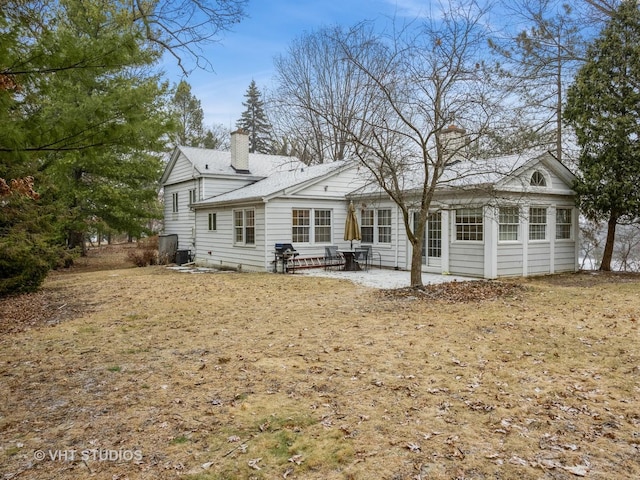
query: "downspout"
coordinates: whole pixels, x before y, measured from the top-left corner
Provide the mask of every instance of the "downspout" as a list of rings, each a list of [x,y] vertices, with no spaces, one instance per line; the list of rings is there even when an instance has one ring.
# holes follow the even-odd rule
[[[263,199],[264,205],[264,263],[265,271],[269,272],[269,255],[270,253],[268,249],[268,240],[269,236],[268,231],[268,222],[267,220],[268,216],[267,214],[268,200]]]
[[[397,204],[395,206],[396,227],[395,242],[395,257],[394,261],[396,270],[399,269],[399,229],[400,225],[399,218],[399,208]],[[408,254],[408,250],[407,248],[407,252]]]

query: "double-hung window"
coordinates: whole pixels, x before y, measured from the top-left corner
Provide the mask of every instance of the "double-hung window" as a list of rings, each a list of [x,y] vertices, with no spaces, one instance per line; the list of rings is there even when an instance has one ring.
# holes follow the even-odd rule
[[[519,221],[520,216],[518,207],[499,207],[499,241],[518,241]]]
[[[328,244],[332,243],[332,210],[328,209],[292,209],[292,243],[307,243]]]
[[[556,239],[572,239],[572,209],[568,208],[556,208]]]
[[[361,233],[361,242],[365,244],[369,243],[390,244],[392,240],[392,220],[391,209],[369,209],[361,211],[360,227]]]
[[[391,243],[391,209],[379,209],[377,212],[378,236],[378,243]]]
[[[465,208],[457,209],[455,217],[456,239],[458,241],[483,241],[483,225],[484,221],[483,216],[483,207],[478,207],[476,208]]]
[[[361,243],[374,243],[374,210],[363,210],[361,213]]]
[[[242,209],[240,210],[234,210],[234,243],[238,245],[255,245],[255,209]]]
[[[196,202],[197,200],[197,190],[195,189],[190,189],[189,192],[189,203],[192,204]]]
[[[529,240],[546,240],[547,214],[547,208],[543,207],[531,207],[529,210]]]

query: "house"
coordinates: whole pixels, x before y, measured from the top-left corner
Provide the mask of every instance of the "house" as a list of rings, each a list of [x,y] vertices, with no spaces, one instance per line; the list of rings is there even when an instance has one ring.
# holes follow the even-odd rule
[[[165,233],[178,235],[178,249],[190,249],[199,265],[234,267],[246,270],[272,271],[275,243],[291,243],[302,256],[323,256],[325,246],[334,245],[345,248],[350,244],[342,238],[348,203],[353,202],[358,213],[363,245],[370,245],[382,267],[409,269],[412,253],[400,210],[378,186],[369,182],[367,173],[356,163],[343,160],[309,167],[290,157],[249,154],[247,134],[233,132],[231,152],[179,147],[174,151],[161,180],[165,201]],[[440,181],[425,230],[422,257],[423,271],[488,278],[523,276],[578,270],[578,214],[571,185],[576,177],[548,152],[526,152],[519,155],[480,160],[464,159],[454,162]],[[406,185],[407,198],[418,193],[410,181]]]

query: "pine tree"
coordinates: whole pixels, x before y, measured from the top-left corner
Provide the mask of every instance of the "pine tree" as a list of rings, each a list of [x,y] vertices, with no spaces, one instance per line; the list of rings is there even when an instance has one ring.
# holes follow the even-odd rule
[[[240,120],[236,123],[236,127],[247,132],[249,136],[249,151],[253,153],[272,153],[273,148],[272,133],[272,128],[265,113],[263,100],[254,80],[252,80],[245,95],[246,101],[241,104],[246,108],[242,114]]]
[[[178,129],[172,139],[175,145],[198,147],[204,142],[205,133],[203,126],[204,113],[200,101],[191,92],[191,87],[186,81],[182,80],[177,87],[171,103],[171,111],[175,117]]]
[[[608,232],[600,270],[610,270],[617,224],[634,221],[640,216],[640,78],[640,11],[636,0],[624,0],[588,51],[588,60],[581,69],[569,90],[564,117],[575,130],[581,151],[579,158],[579,179],[575,188],[578,194],[582,211],[590,220],[607,220]]]

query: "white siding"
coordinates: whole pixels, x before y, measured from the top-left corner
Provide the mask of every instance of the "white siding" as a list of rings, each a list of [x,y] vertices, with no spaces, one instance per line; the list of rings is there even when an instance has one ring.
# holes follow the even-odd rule
[[[576,245],[574,241],[560,240],[556,241],[555,252],[555,272],[572,272],[576,270],[575,251]]]
[[[192,163],[181,153],[180,153],[164,185],[169,185],[182,182],[193,179],[199,176],[199,173]]]
[[[164,234],[178,234],[178,250],[185,249],[192,250],[194,247],[193,229],[195,220],[195,215],[189,205],[189,190],[196,187],[196,180],[192,181],[164,187]],[[173,213],[173,202],[172,198],[174,193],[178,193],[178,213]]]
[[[498,244],[498,257],[497,261],[498,271],[498,276],[521,276],[523,273],[523,249],[522,244]]]
[[[534,242],[530,242],[528,248],[528,275],[546,274],[550,273],[550,243],[547,241],[538,243]]]
[[[449,248],[450,253],[449,264],[449,273],[455,275],[459,275],[477,277],[484,277],[484,244],[460,242],[453,241]]]
[[[234,245],[233,213],[235,209],[230,207],[205,209],[197,210],[197,231],[198,241],[196,249],[196,262],[202,266],[241,268],[243,270],[249,270],[260,271],[264,270],[264,218],[265,212],[263,204],[243,206],[242,209],[255,209],[255,245]],[[209,213],[216,213],[217,227],[215,231],[209,231],[208,226]]]

